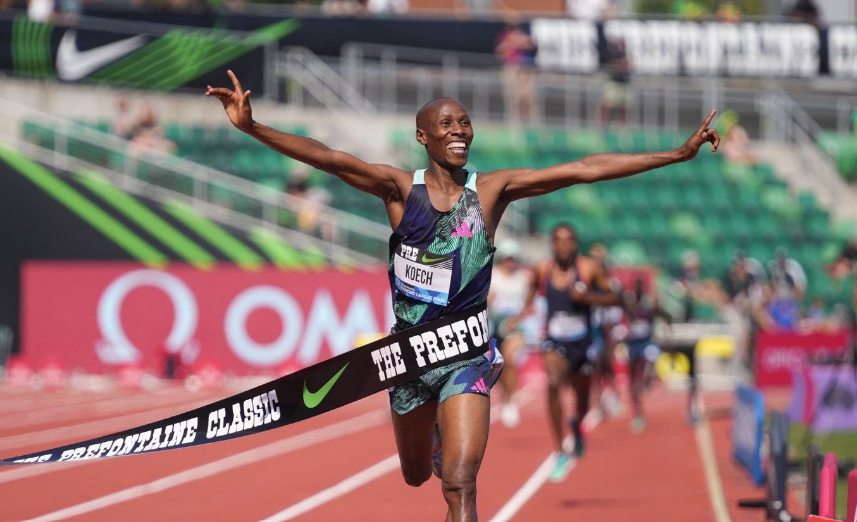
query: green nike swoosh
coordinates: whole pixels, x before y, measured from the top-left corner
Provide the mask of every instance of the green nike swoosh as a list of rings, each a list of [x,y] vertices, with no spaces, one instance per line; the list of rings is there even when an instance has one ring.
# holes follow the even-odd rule
[[[303,395],[303,399],[306,406],[311,409],[317,407],[324,399],[328,394],[348,365],[346,364],[323,386],[317,392],[310,392],[306,386],[306,382],[304,382]]]
[[[446,257],[434,258],[428,258],[425,253],[424,253],[422,257],[422,262],[425,263],[432,263],[440,261],[446,260]]]

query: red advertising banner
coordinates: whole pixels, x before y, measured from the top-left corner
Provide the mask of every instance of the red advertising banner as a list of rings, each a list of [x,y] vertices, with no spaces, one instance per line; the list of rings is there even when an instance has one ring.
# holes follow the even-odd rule
[[[383,267],[374,270],[285,272],[272,267],[250,272],[226,263],[211,270],[200,270],[188,265],[173,265],[161,271],[126,262],[29,262],[22,268],[22,357],[34,367],[54,366],[101,373],[129,365],[155,369],[163,355],[175,354],[189,367],[212,363],[224,371],[245,374],[280,372],[283,368],[298,369],[352,349],[362,337],[389,331],[392,321],[388,280]]]
[[[838,332],[818,333],[772,332],[759,331],[756,336],[756,383],[758,387],[779,386],[786,386],[791,385],[793,371],[799,369],[806,363],[817,358],[841,357],[845,354],[849,340],[849,333],[846,329]]]

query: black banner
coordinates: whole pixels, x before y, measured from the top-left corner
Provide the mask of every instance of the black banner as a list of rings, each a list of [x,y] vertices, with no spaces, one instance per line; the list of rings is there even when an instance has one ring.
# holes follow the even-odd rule
[[[168,450],[194,446],[241,437],[292,424],[351,403],[393,386],[408,382],[433,369],[461,360],[482,356],[488,349],[487,313],[483,305],[402,331],[265,384],[185,413],[121,432],[47,450],[1,460],[0,466],[95,459]]]

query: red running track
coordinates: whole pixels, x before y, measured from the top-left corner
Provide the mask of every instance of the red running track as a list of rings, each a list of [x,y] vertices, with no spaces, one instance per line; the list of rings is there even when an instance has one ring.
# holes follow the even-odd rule
[[[444,520],[445,508],[435,477],[418,489],[410,488],[400,478],[385,395],[381,394],[306,422],[266,433],[196,448],[100,461],[7,468],[0,469],[0,520],[79,520],[96,521],[203,520],[210,522],[297,520],[312,521],[355,520],[423,522]],[[649,429],[637,436],[630,432],[627,416],[602,422],[590,436],[588,452],[562,484],[545,483],[546,460],[551,450],[543,393],[536,389],[522,410],[522,425],[512,430],[494,423],[478,485],[481,520],[656,520],[705,521],[714,519],[693,429],[685,424],[685,395],[658,389],[649,398]],[[164,417],[233,393],[237,390],[192,393],[176,386],[157,392],[117,390],[96,393],[28,392],[0,387],[0,456],[9,456],[85,439]]]

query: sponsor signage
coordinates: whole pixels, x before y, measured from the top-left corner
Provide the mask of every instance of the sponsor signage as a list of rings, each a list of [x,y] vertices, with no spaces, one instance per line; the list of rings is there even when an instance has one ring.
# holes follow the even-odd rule
[[[732,444],[734,457],[751,475],[758,486],[764,482],[764,474],[762,470],[762,439],[764,424],[764,395],[757,389],[740,384],[736,390],[736,401],[733,409]]]
[[[204,87],[207,83],[223,81],[223,69],[231,67],[246,85],[261,93],[264,87],[266,49],[300,46],[322,56],[339,56],[347,43],[365,43],[433,49],[439,51],[492,54],[504,26],[501,22],[396,18],[298,16],[285,19],[281,16],[242,15],[196,16],[192,14],[92,11],[98,18],[130,18],[142,23],[170,24],[158,34],[111,27],[83,24],[78,28],[29,22],[23,12],[10,11],[0,19],[0,69],[27,77],[94,82],[163,90]],[[823,74],[839,78],[857,78],[857,26],[843,24],[820,28],[804,24],[782,23],[733,23],[668,20],[610,20],[602,23],[560,18],[535,18],[524,24],[539,45],[535,60],[540,69],[590,74],[603,68],[608,40],[621,38],[625,43],[632,74],[663,75],[812,78]],[[214,24],[237,32],[227,33],[213,29]],[[159,65],[159,75],[146,74],[154,66]]]
[[[130,365],[155,368],[163,354],[177,354],[186,365],[212,363],[224,371],[243,373],[273,373],[285,367],[301,368],[353,349],[359,337],[389,331],[393,322],[388,280],[383,266],[374,270],[285,272],[272,267],[249,272],[227,263],[207,271],[177,264],[160,271],[129,262],[29,262],[22,270],[22,356],[35,366],[53,365],[92,372],[105,372]]]
[[[789,416],[793,421],[800,422],[815,432],[850,432],[857,431],[857,371],[849,363],[840,365],[806,365],[795,372],[795,385],[792,391],[792,400],[789,410]]]
[[[762,388],[770,386],[787,386],[791,384],[793,372],[809,361],[819,359],[842,358],[846,352],[850,335],[848,331],[824,333],[769,332],[759,331],[755,339],[756,365],[755,369],[756,385]]]

